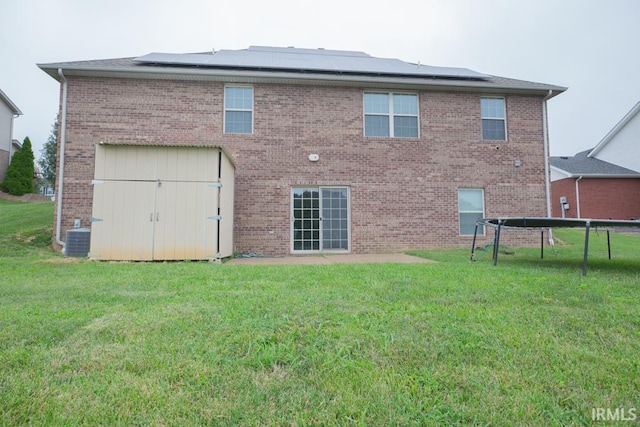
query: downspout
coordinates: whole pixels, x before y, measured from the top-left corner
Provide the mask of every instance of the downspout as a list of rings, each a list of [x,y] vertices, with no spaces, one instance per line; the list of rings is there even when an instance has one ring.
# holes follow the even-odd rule
[[[62,101],[60,123],[60,134],[59,138],[60,144],[60,153],[59,168],[57,177],[58,183],[58,188],[56,200],[57,202],[55,239],[57,244],[63,247],[64,252],[64,243],[61,239],[62,206],[63,198],[64,176],[65,156],[66,134],[67,99],[67,81],[61,68],[57,69],[62,85]]]
[[[10,125],[10,131],[9,136],[10,134],[9,154],[9,164],[14,154],[13,134],[14,124],[14,119],[19,117],[19,114],[13,114],[11,118]]]
[[[553,95],[553,91],[549,90],[542,102],[543,118],[543,134],[544,156],[545,185],[546,203],[546,212],[549,219],[552,215],[551,205],[550,182],[549,159],[549,144],[548,133],[547,110],[547,101]],[[549,244],[553,246],[554,244],[552,228],[548,227],[548,238]]]
[[[584,177],[581,175],[576,179],[575,184],[576,202],[576,206],[577,218],[581,218],[580,209],[579,184],[577,183]]]

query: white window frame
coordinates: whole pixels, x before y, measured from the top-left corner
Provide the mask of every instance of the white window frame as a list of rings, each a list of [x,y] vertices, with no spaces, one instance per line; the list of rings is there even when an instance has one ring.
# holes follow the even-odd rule
[[[352,242],[351,219],[351,187],[342,185],[332,185],[324,186],[311,185],[307,186],[292,186],[290,193],[290,214],[291,218],[290,231],[290,254],[307,254],[330,253],[351,253]],[[295,249],[295,231],[294,224],[295,220],[294,207],[294,191],[300,189],[317,189],[319,193],[319,206],[318,206],[320,218],[319,237],[319,250],[309,249]],[[322,212],[323,208],[322,189],[328,190],[335,189],[346,189],[347,205],[346,210],[348,249],[332,249],[323,247],[323,239]]]
[[[458,188],[457,194],[458,214],[458,228],[459,236],[473,236],[473,233],[467,234],[463,234],[461,229],[462,227],[462,223],[460,219],[460,214],[471,213],[481,213],[481,218],[485,218],[485,211],[486,207],[485,198],[485,193],[484,188],[466,187]],[[481,191],[482,195],[482,212],[476,210],[470,211],[464,211],[460,209],[460,191],[469,191],[467,190]],[[478,235],[483,236],[485,235],[485,227],[480,225]]]
[[[482,140],[487,141],[508,141],[507,117],[506,98],[503,96],[481,96],[481,103],[480,107],[481,109],[481,128]],[[502,120],[504,129],[504,135],[505,135],[504,139],[484,139],[484,126],[482,122],[484,120]],[[503,118],[491,117],[485,117],[482,113],[482,99],[501,99],[503,102],[503,112],[504,116]]]
[[[255,91],[253,86],[249,85],[234,84],[224,85],[224,90],[223,94],[224,98],[223,119],[223,133],[242,135],[254,134],[254,119],[255,115],[254,111],[255,99]],[[250,109],[231,108],[227,107],[227,99],[226,92],[227,88],[250,88],[252,92],[252,104]],[[227,128],[227,112],[251,112],[251,132],[228,132],[226,128]]]
[[[398,92],[376,91],[363,91],[363,132],[365,137],[378,138],[420,138],[420,125],[419,94],[415,92]],[[389,136],[370,136],[366,134],[366,116],[384,116],[388,118],[389,128]],[[416,117],[417,132],[417,136],[394,136],[394,117]],[[396,114],[394,111],[393,95],[412,95],[416,97],[416,114]],[[383,94],[388,96],[388,113],[366,113],[366,101],[365,99],[367,94]]]

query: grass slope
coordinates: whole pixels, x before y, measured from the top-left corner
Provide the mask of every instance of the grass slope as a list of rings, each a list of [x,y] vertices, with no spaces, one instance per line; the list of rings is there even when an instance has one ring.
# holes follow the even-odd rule
[[[593,236],[589,276],[581,277],[582,233],[575,231],[556,232],[565,242],[541,261],[535,248],[515,249],[515,255],[501,257],[498,267],[493,267],[488,253],[470,264],[467,250],[427,251],[419,252],[440,262],[432,264],[386,264],[265,266],[221,265],[199,262],[149,263],[120,263],[65,259],[47,249],[42,241],[51,221],[51,204],[20,204],[0,201],[0,272],[0,425],[48,424],[111,425],[265,425],[470,425],[590,425],[593,408],[636,408],[640,397],[640,257],[637,251],[640,235],[613,235],[614,261],[607,261],[603,234]]]

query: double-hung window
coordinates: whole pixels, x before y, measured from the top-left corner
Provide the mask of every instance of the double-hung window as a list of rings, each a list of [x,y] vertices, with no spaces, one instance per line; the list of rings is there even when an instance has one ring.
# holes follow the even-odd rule
[[[459,234],[462,235],[473,235],[475,231],[475,224],[477,220],[484,217],[484,190],[482,189],[467,188],[458,190]],[[479,234],[484,235],[484,226],[480,226],[478,229]]]
[[[364,130],[365,136],[374,137],[401,137],[418,138],[418,95],[407,93],[394,93],[364,92]]]
[[[253,88],[249,86],[225,86],[224,101],[224,133],[253,133]]]
[[[506,122],[505,99],[498,97],[481,97],[481,104],[482,132],[484,140],[506,140]]]

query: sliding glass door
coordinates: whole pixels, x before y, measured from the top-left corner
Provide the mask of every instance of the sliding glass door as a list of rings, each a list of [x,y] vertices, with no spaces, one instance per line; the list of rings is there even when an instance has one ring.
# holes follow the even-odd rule
[[[350,251],[350,228],[349,191],[348,187],[305,187],[305,188],[292,188],[292,252]]]

